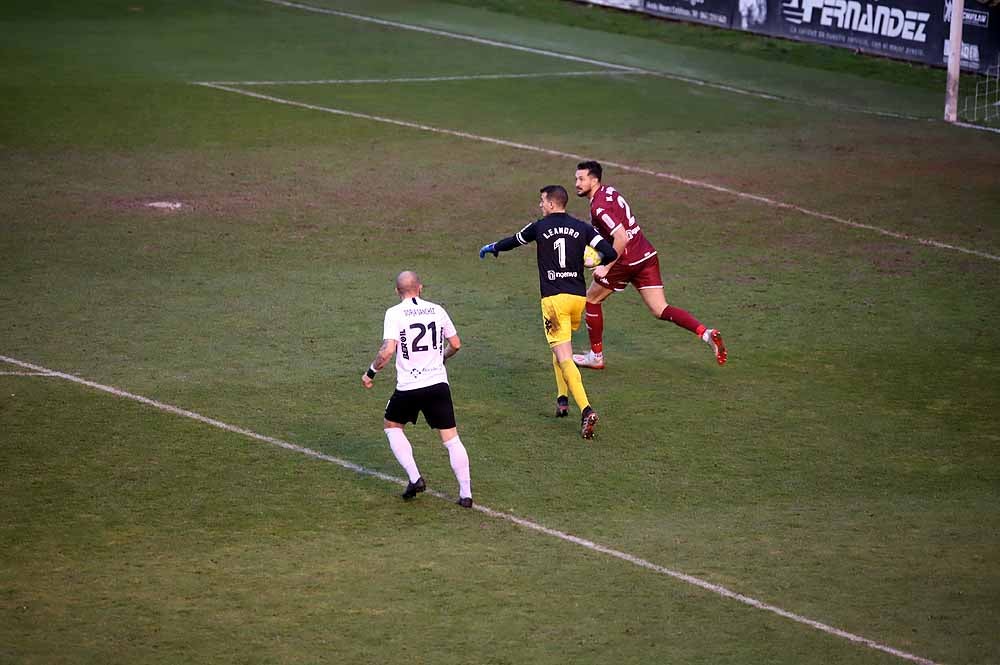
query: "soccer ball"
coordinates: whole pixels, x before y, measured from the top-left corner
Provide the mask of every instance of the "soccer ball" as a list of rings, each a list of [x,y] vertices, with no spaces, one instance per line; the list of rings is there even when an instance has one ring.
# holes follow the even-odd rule
[[[603,258],[603,255],[591,246],[587,245],[584,251],[583,258],[585,268],[589,269],[593,269],[600,265]]]

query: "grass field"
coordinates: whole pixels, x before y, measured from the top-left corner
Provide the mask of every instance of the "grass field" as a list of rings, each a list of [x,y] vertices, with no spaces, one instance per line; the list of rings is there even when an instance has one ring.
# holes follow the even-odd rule
[[[941,72],[839,53],[741,36],[542,0],[496,3],[308,0],[306,4],[429,29],[421,31],[255,0],[91,1],[0,1],[0,357],[0,635],[2,663],[862,663],[1000,663],[1000,214],[1000,136],[940,123]],[[725,332],[731,361],[718,368],[706,346],[681,329],[650,318],[633,290],[606,304],[608,370],[583,377],[602,419],[597,440],[584,443],[572,422],[553,419],[554,383],[538,315],[538,282],[530,249],[480,262],[477,249],[534,219],[540,185],[571,182],[578,156],[602,160],[660,253],[668,299]],[[377,349],[394,276],[404,268],[420,272],[429,298],[447,305],[465,345],[448,367],[479,510],[461,510],[446,453],[422,423],[409,431],[431,493],[404,505],[391,478],[403,477],[380,430],[392,369],[365,392],[359,378]],[[149,209],[153,201],[181,201],[180,211]]]

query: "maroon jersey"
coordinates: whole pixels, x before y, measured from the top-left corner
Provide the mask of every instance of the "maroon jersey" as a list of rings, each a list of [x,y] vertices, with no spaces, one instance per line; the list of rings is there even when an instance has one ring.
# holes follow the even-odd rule
[[[625,228],[628,238],[628,242],[616,265],[636,265],[655,255],[657,251],[645,237],[631,212],[630,206],[621,194],[611,186],[601,186],[595,193],[591,201],[591,223],[607,241],[613,243],[613,234],[619,226]]]

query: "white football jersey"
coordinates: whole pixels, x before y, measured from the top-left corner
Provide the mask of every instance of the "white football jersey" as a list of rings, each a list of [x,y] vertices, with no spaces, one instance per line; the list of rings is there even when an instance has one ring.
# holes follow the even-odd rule
[[[397,374],[397,390],[410,390],[448,382],[443,356],[447,338],[455,336],[456,330],[448,314],[442,306],[416,297],[410,297],[387,310],[385,315],[383,338],[396,340],[397,344],[395,365]]]

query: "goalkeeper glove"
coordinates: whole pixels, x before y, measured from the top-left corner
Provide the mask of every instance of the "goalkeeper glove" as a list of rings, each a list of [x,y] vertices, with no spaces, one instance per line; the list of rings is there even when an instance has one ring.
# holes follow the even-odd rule
[[[495,243],[491,243],[482,247],[479,251],[479,258],[483,259],[487,253],[493,253],[494,257],[498,257],[500,251],[495,248]]]

